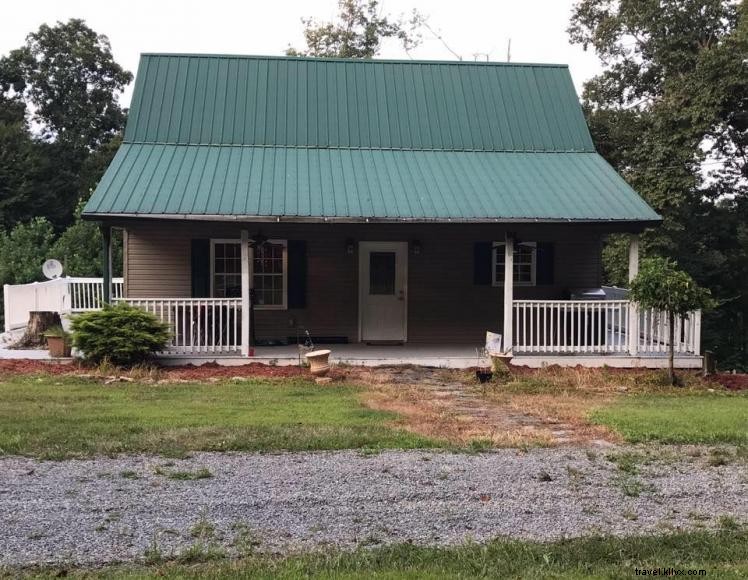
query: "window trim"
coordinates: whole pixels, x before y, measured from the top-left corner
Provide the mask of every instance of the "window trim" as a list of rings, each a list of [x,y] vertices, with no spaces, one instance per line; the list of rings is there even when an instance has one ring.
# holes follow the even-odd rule
[[[531,264],[531,282],[514,280],[514,286],[519,286],[532,287],[537,285],[537,242],[515,242],[515,246],[525,246],[533,248]],[[505,242],[493,242],[492,247],[492,286],[497,287],[504,287],[504,280],[497,280],[497,251],[500,249],[503,253],[505,250]]]
[[[262,305],[254,304],[255,310],[287,310],[288,298],[288,241],[285,239],[268,239],[267,243],[283,246],[282,259],[283,300],[282,304]],[[210,238],[210,296],[215,299],[215,244],[235,244],[241,247],[241,240],[234,238]],[[249,252],[249,270],[250,288],[254,288],[254,250],[250,245]]]

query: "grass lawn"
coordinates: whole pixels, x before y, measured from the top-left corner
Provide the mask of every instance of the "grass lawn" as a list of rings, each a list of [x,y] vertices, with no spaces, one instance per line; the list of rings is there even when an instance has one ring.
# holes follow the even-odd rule
[[[0,454],[19,454],[53,459],[100,454],[147,452],[178,456],[190,451],[229,450],[255,451],[366,448],[409,448],[438,446],[439,442],[412,434],[392,425],[396,415],[366,408],[360,403],[358,388],[345,386],[321,386],[300,379],[231,381],[197,384],[153,384],[119,383],[107,386],[88,378],[44,376],[16,376],[0,382]]]
[[[738,529],[713,533],[697,532],[645,537],[621,538],[604,537],[575,539],[551,543],[541,543],[499,540],[483,545],[474,544],[448,549],[402,545],[344,553],[332,551],[280,558],[252,555],[237,561],[220,560],[206,563],[168,563],[147,567],[113,568],[89,571],[66,570],[66,575],[75,578],[209,578],[354,579],[377,578],[381,579],[450,578],[576,579],[636,577],[635,568],[673,568],[681,570],[706,570],[706,576],[728,579],[745,578],[748,573],[748,532]],[[28,574],[34,577],[53,578],[60,570]]]
[[[655,395],[651,394],[633,395],[618,398],[609,405],[595,410],[590,415],[590,419],[595,423],[609,426],[621,434],[627,441],[635,443],[650,442],[679,444],[698,443],[708,444],[719,443],[748,444],[748,393],[700,393],[688,394]]]

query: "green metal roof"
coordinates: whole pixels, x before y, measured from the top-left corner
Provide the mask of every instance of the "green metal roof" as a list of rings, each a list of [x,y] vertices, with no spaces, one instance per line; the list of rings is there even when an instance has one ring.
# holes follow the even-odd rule
[[[87,215],[199,216],[414,220],[603,220],[650,221],[660,219],[595,151],[566,66],[493,63],[429,62],[192,55],[142,55],[123,144],[83,212]]]

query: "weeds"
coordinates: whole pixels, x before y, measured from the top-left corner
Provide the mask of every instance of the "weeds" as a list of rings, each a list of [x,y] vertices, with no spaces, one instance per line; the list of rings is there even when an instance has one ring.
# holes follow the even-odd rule
[[[203,467],[195,471],[188,471],[168,470],[161,467],[156,467],[153,472],[157,475],[162,476],[168,479],[184,481],[189,481],[212,478],[213,476],[212,472],[207,468]]]
[[[144,559],[146,564],[152,565],[159,564],[165,561],[164,555],[155,537],[150,546],[145,550],[144,555]]]
[[[261,545],[261,541],[246,524],[238,523],[231,526],[235,533],[232,544],[240,554],[245,556],[254,553],[257,547]]]
[[[226,558],[226,551],[217,544],[211,543],[205,544],[201,542],[197,542],[179,554],[175,559],[179,564],[189,564],[202,563],[220,560]]]
[[[194,538],[205,540],[209,540],[213,538],[215,534],[215,526],[207,520],[207,519],[204,515],[190,528],[190,535]]]

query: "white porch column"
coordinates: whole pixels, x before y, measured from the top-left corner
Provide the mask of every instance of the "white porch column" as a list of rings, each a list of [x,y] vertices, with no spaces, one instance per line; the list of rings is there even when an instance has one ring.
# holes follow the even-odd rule
[[[634,302],[629,303],[628,340],[628,346],[629,354],[633,356],[638,353],[638,347],[640,332],[639,326],[640,320],[639,308]],[[638,274],[639,268],[639,237],[637,233],[630,236],[628,270],[628,280],[630,284]]]
[[[112,229],[110,226],[102,224],[100,227],[103,243],[102,292],[102,302],[105,304],[111,304],[112,274],[112,248],[111,237]]]
[[[247,230],[241,230],[241,322],[241,356],[249,357],[250,337],[250,269],[249,236]]]
[[[510,351],[513,345],[513,268],[514,236],[510,233],[506,233],[505,240],[504,291],[503,333],[503,350],[505,353]]]

